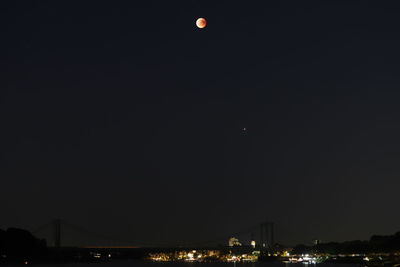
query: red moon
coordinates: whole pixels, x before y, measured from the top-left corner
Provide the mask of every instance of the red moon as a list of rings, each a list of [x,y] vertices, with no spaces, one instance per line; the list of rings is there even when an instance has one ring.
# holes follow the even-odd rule
[[[199,28],[205,28],[207,24],[207,23],[206,19],[202,18],[198,18],[196,22],[196,26]]]

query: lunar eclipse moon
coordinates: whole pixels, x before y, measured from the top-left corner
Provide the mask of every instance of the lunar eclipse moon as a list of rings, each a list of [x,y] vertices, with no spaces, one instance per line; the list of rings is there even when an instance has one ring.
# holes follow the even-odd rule
[[[196,22],[196,26],[199,28],[201,28],[201,29],[206,27],[207,23],[206,19],[202,18],[198,18]]]

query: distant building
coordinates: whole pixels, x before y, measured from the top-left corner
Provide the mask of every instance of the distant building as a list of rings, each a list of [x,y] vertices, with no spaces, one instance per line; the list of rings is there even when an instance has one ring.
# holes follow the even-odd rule
[[[231,237],[228,241],[228,245],[231,247],[236,246],[240,246],[242,245],[237,238],[233,237]]]

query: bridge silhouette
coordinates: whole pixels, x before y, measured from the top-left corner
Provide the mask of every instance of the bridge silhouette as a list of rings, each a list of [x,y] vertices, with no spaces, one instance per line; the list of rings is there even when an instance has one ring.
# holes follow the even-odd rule
[[[101,247],[116,248],[128,248],[151,247],[168,247],[168,244],[139,242],[136,240],[132,240],[128,239],[96,232],[65,220],[55,219],[31,230],[34,235],[41,238],[45,238],[48,242],[49,246],[57,248],[66,247],[65,242],[66,237],[72,235],[77,236],[81,239],[87,239],[84,243],[83,241],[74,244],[73,247],[90,247],[97,248]],[[218,245],[227,245],[228,239],[232,237],[235,237],[245,241],[244,246],[250,246],[250,241],[255,241],[257,248],[267,251],[273,251],[274,241],[274,224],[271,222],[262,222],[262,223],[245,228],[238,231],[216,237],[209,240],[187,243],[179,244],[179,247],[191,247],[195,248],[208,247],[212,247]],[[104,245],[104,243],[112,244],[114,245]],[[67,245],[70,247],[73,245]]]

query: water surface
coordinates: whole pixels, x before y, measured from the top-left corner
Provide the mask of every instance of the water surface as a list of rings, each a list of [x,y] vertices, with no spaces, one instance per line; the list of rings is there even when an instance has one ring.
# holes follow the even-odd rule
[[[32,265],[35,267],[47,267],[51,266],[70,267],[360,267],[360,265],[352,264],[334,264],[330,263],[310,264],[295,264],[276,262],[259,262],[237,263],[227,263],[223,262],[207,263],[176,262],[156,262],[133,260],[127,260],[125,261],[116,261],[97,263],[79,263],[59,264],[55,265],[51,264],[43,265]]]

